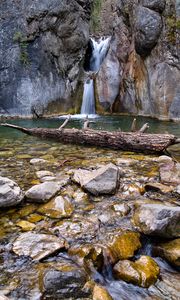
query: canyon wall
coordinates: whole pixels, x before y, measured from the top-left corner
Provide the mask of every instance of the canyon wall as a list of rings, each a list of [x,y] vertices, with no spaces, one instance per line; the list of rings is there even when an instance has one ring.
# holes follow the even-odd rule
[[[91,0],[40,0],[1,0],[0,3],[0,114],[7,115],[31,115],[31,113],[39,115],[46,113],[57,113],[66,111],[75,107],[74,99],[76,94],[79,77],[81,73],[85,51],[89,38],[89,24],[91,5]]]
[[[116,0],[112,1],[108,0],[102,1],[102,9],[99,18],[99,27],[96,31],[106,35],[112,35],[111,47],[104,63],[96,79],[96,96],[101,105],[104,109],[112,112],[129,113],[131,114],[156,117],[160,119],[167,119],[180,120],[180,83],[179,46],[179,36],[180,22],[179,15],[180,1],[166,0],[126,0]]]

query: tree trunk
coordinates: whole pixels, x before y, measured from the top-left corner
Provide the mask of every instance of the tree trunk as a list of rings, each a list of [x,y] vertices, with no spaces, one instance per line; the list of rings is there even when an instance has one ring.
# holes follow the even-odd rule
[[[80,130],[78,129],[66,129],[62,128],[58,129],[40,128],[25,128],[10,124],[5,123],[0,126],[5,126],[19,130],[29,135],[36,136],[42,138],[49,139],[53,139],[59,142],[76,144],[96,146],[122,150],[129,151],[150,153],[157,152],[162,152],[169,146],[177,143],[178,139],[174,135],[166,134],[150,134],[138,132],[114,132],[94,130],[88,128]]]

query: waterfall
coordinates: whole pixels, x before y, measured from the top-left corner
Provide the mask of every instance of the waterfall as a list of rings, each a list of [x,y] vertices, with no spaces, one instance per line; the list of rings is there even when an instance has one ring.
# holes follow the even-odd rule
[[[81,109],[81,114],[95,114],[95,106],[94,85],[94,80],[91,78],[92,76],[92,72],[96,73],[97,72],[98,72],[103,61],[107,54],[109,47],[110,41],[110,37],[109,37],[105,39],[101,38],[97,41],[91,38],[92,48],[92,54],[90,60],[89,66],[89,70],[91,73],[91,77],[89,76],[89,78],[85,81],[84,86],[83,99]]]

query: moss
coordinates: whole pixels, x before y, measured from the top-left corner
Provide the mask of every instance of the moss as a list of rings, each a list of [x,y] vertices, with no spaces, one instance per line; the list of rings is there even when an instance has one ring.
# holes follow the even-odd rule
[[[28,66],[30,62],[29,63],[29,58],[27,50],[28,44],[26,40],[26,39],[21,32],[17,31],[17,33],[16,31],[13,37],[13,40],[14,42],[19,44],[20,50],[20,60],[22,64]]]
[[[90,23],[91,31],[96,32],[98,30],[100,23],[100,14],[102,6],[102,1],[104,0],[94,0],[93,3],[92,7],[91,18]]]

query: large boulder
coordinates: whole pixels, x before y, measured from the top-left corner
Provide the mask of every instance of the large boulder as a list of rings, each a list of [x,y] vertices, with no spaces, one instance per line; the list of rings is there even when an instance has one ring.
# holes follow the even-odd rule
[[[90,171],[86,170],[78,169],[80,170],[75,171],[73,179],[74,179],[74,181],[80,184],[82,188],[91,193],[95,195],[104,194],[114,194],[116,191],[118,183],[119,175],[119,169],[114,165],[110,163],[110,164],[107,165],[102,167],[97,170]]]
[[[156,11],[162,13],[165,8],[166,2],[165,0],[142,0],[141,3],[143,6]]]
[[[20,203],[23,199],[23,193],[18,185],[13,181],[8,178],[0,176],[0,207],[7,207],[16,205]]]
[[[25,195],[28,200],[32,202],[36,202],[43,203],[47,202],[49,200],[59,192],[62,186],[57,182],[44,182],[44,183],[36,185],[32,187],[27,191],[26,191]]]
[[[141,232],[145,234],[152,235],[156,235],[169,238],[178,237],[180,237],[180,207],[168,206],[160,204],[143,204],[145,205],[140,205],[135,211],[132,221],[136,228],[137,229]]]
[[[135,48],[137,53],[142,56],[146,56],[149,55],[149,54],[156,44],[159,38],[162,28],[162,20],[160,15],[156,12],[144,7],[139,6],[136,11],[135,33]]]
[[[17,238],[13,244],[13,251],[18,255],[29,256],[34,260],[38,261],[46,257],[67,246],[67,244],[63,238],[57,238],[56,236],[44,234],[40,234],[29,232],[25,233],[23,233]]]
[[[151,257],[147,256],[141,256],[139,259],[134,262],[127,260],[120,261],[115,265],[113,270],[114,274],[117,279],[121,279],[130,283],[131,283],[144,287],[148,287],[156,282],[160,272],[160,270],[157,264]]]

